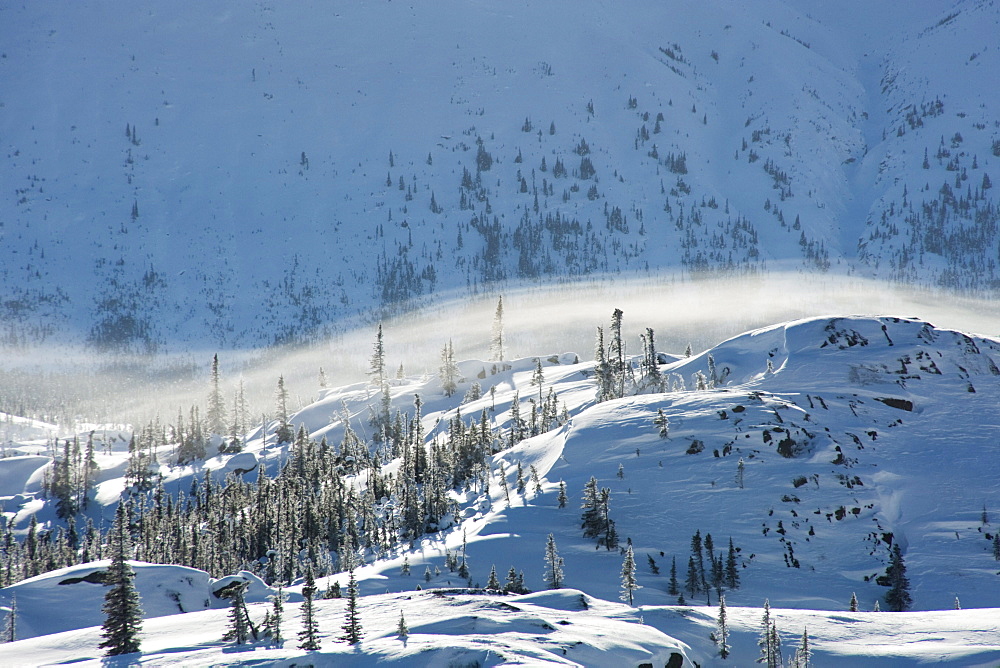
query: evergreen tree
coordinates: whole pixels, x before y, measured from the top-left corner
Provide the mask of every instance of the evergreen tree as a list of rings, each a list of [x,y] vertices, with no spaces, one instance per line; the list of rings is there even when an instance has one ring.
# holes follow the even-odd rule
[[[625,393],[625,378],[626,374],[625,351],[622,335],[622,325],[623,311],[616,308],[612,315],[611,331],[612,337],[609,345],[608,360],[612,370],[612,384],[614,397],[623,397]]]
[[[687,574],[685,584],[685,589],[690,597],[693,598],[702,591],[701,584],[701,579],[699,575],[696,563],[693,556],[690,555],[688,563]]]
[[[379,323],[375,342],[373,346],[373,351],[370,363],[369,375],[373,383],[380,387],[384,384],[386,379],[385,364],[385,354],[383,336],[382,323]]]
[[[271,645],[275,647],[281,647],[284,641],[281,628],[284,608],[283,605],[287,597],[283,592],[281,583],[279,582],[277,588],[277,593],[268,597],[272,604],[272,608],[269,617],[269,622],[265,630],[265,634],[270,638]]]
[[[211,370],[210,392],[208,399],[208,406],[206,416],[208,429],[210,434],[226,435],[226,427],[225,402],[220,388],[219,367],[218,355],[214,354],[212,363]]]
[[[633,605],[634,595],[634,591],[642,587],[637,584],[636,575],[636,570],[632,545],[630,543],[626,548],[625,554],[621,571],[621,586],[620,599],[627,602],[631,606]]]
[[[654,331],[652,328],[646,328],[646,334],[642,336],[643,347],[642,378],[642,385],[644,389],[655,392],[663,392],[665,388],[663,377],[659,369],[659,361],[655,350]],[[665,436],[662,432],[660,436]]]
[[[503,320],[504,312],[502,294],[498,300],[492,328],[490,348],[490,361],[503,361],[505,356],[505,345]]]
[[[318,625],[315,619],[314,597],[317,590],[314,577],[312,565],[308,564],[306,569],[305,580],[302,593],[304,599],[301,607],[303,630],[297,633],[300,641],[299,648],[309,651],[315,651],[321,648],[318,638]]]
[[[538,387],[538,402],[542,404],[543,398],[544,372],[540,358],[537,357],[534,359],[535,363],[535,368],[533,372],[530,384]]]
[[[548,585],[548,589],[560,589],[563,585],[563,568],[564,560],[558,555],[556,543],[551,532],[548,536],[545,552],[545,559],[546,568],[543,579]]]
[[[679,584],[677,578],[676,558],[675,555],[672,559],[668,589],[668,593],[671,595],[676,596],[680,594]]]
[[[700,530],[696,530],[696,533],[692,536],[691,543],[691,550],[695,565],[697,569],[697,574],[699,585],[698,591],[708,592],[707,580],[705,575],[704,560]]]
[[[399,638],[404,640],[408,637],[409,633],[408,627],[405,620],[402,610],[401,609],[399,620],[397,626],[396,633]]]
[[[724,596],[720,596],[719,611],[717,619],[717,632],[715,638],[719,651],[719,656],[723,659],[727,659],[730,653],[730,647],[728,643],[729,636],[729,632],[727,620],[727,614]]]
[[[614,383],[612,367],[608,360],[605,349],[603,328],[597,327],[597,337],[595,345],[595,364],[594,373],[597,386],[596,401],[601,402],[606,401],[614,397]]]
[[[568,501],[568,498],[566,494],[566,489],[564,481],[561,480],[559,484],[559,491],[557,499],[559,508],[565,508]]]
[[[858,612],[859,608],[858,599],[857,601],[856,593],[852,593],[849,605],[849,610],[852,612]]]
[[[441,357],[440,377],[444,394],[449,397],[456,393],[459,374],[459,370],[454,355],[453,343],[449,340],[442,350]]]
[[[112,557],[105,583],[111,587],[105,595],[105,602],[101,610],[106,614],[102,635],[104,639],[98,647],[107,648],[106,656],[112,656],[134,653],[140,651],[139,635],[142,624],[142,613],[139,595],[133,584],[134,573],[125,558],[130,550],[130,542],[127,533],[128,522],[125,503],[119,503],[112,531],[111,543]]]
[[[891,611],[905,611],[910,607],[912,600],[909,590],[909,581],[906,575],[906,567],[898,543],[893,545],[889,564],[886,575],[890,589],[885,598],[887,604]]]
[[[227,632],[222,639],[227,641],[232,640],[237,645],[242,645],[247,643],[250,632],[250,627],[248,613],[245,601],[245,590],[249,583],[241,583],[234,587],[231,594],[232,602],[230,610],[230,624]]]
[[[733,543],[732,538],[730,538],[728,548],[725,567],[725,586],[731,590],[739,589],[740,584],[740,579],[738,569],[737,553]]]
[[[668,438],[669,434],[669,420],[664,413],[662,408],[658,408],[657,415],[654,419],[654,425],[659,428],[659,436],[662,438]]]
[[[360,621],[357,607],[358,591],[358,586],[353,570],[350,570],[349,577],[347,603],[345,614],[345,622],[342,627],[344,634],[341,639],[352,645],[360,642],[362,635],[362,627]]]
[[[11,598],[10,609],[5,619],[5,623],[3,631],[3,642],[7,643],[17,641],[17,617],[18,613],[17,608],[17,600],[16,593],[12,593]]]
[[[761,627],[761,632],[758,641],[758,645],[760,649],[760,655],[756,662],[764,664],[768,668],[777,668],[781,665],[780,656],[780,646],[775,646],[778,639],[776,628],[770,612],[769,600],[765,599]]]
[[[280,374],[275,395],[277,413],[278,427],[275,434],[277,443],[291,443],[295,437],[289,420],[287,406],[289,396],[283,378]]]
[[[649,564],[650,570],[654,575],[658,575],[660,571],[658,566],[652,555],[647,555],[648,562]]]
[[[811,650],[809,641],[807,628],[804,628],[800,643],[795,652],[793,659],[793,664],[794,668],[809,668],[811,660]]]
[[[491,568],[491,571],[486,585],[486,589],[491,590],[500,590],[501,586],[496,573],[495,563]]]

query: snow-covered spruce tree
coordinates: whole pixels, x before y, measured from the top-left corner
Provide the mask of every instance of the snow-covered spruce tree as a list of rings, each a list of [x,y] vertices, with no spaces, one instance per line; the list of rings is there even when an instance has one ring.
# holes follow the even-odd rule
[[[765,598],[761,627],[761,632],[759,636],[758,643],[760,650],[760,654],[756,662],[763,664],[768,668],[779,668],[781,664],[779,638],[770,611],[769,601]]]
[[[608,358],[612,371],[612,378],[613,396],[621,398],[625,395],[626,368],[625,353],[625,348],[622,337],[622,325],[623,311],[616,308],[612,314],[611,331],[612,338],[609,345]]]
[[[546,567],[543,579],[547,584],[549,589],[560,589],[563,585],[563,570],[564,560],[558,554],[556,543],[553,534],[549,533],[547,540],[544,559]]]
[[[315,619],[314,597],[317,590],[312,567],[310,563],[306,569],[305,580],[302,593],[304,599],[301,608],[303,629],[298,635],[300,641],[299,648],[309,651],[314,651],[320,649],[320,643],[318,637],[318,625]]]
[[[809,668],[811,661],[811,651],[807,628],[804,628],[800,642],[793,656],[792,665],[793,668]]]
[[[369,375],[372,383],[380,387],[384,384],[386,379],[385,364],[385,354],[382,324],[380,321],[378,328],[375,342],[373,345],[373,351],[370,363]]]
[[[98,647],[107,649],[106,656],[113,656],[140,652],[139,634],[142,624],[142,614],[140,597],[134,585],[134,573],[125,558],[130,551],[130,542],[127,532],[128,522],[125,503],[119,502],[111,534],[111,563],[107,572],[105,584],[111,587],[105,594],[105,602],[102,609],[105,614],[102,635],[104,639]]]
[[[605,546],[609,550],[618,548],[618,539],[614,521],[610,517],[610,488],[602,488],[598,491],[596,478],[592,476],[586,484],[584,490],[582,506],[584,511],[581,518],[584,538],[597,538],[598,544]]]
[[[396,630],[397,637],[404,640],[408,637],[409,633],[408,627],[405,620],[402,610],[401,609],[399,619]]]
[[[697,594],[702,592],[701,579],[698,572],[697,565],[693,556],[689,556],[689,558],[685,583],[685,588],[690,598],[694,598]]]
[[[643,345],[642,380],[642,388],[647,391],[656,392],[662,392],[666,389],[664,379],[660,371],[658,358],[655,350],[654,331],[652,328],[646,328],[646,334],[641,337]]]
[[[620,599],[628,603],[629,607],[633,605],[634,597],[634,592],[642,586],[637,584],[636,573],[636,569],[632,545],[630,543],[626,548],[621,571],[621,582]]]
[[[223,641],[232,641],[237,645],[242,645],[248,642],[251,626],[245,601],[245,590],[249,583],[241,583],[234,587],[231,592],[232,600],[229,617],[230,623],[227,631],[223,637]]]
[[[728,589],[733,590],[740,588],[740,580],[737,561],[737,553],[731,537],[730,536],[725,567],[725,584]]]
[[[594,373],[597,386],[596,401],[601,402],[614,398],[614,383],[612,369],[611,365],[608,360],[605,348],[603,328],[597,326],[597,336],[595,346],[595,366]]]
[[[16,593],[12,593],[10,607],[5,619],[2,642],[7,643],[13,642],[17,640],[17,630],[16,632],[18,610],[17,609],[17,600]]]
[[[289,395],[284,382],[283,375],[279,375],[275,396],[278,427],[275,434],[277,444],[286,443],[291,443],[294,438],[294,432],[289,422],[288,410],[287,407]]]
[[[283,619],[284,603],[288,596],[283,591],[280,581],[277,586],[277,593],[268,597],[272,604],[272,608],[270,612],[268,623],[264,630],[264,635],[270,638],[270,644],[274,647],[282,647],[284,640],[281,627]]]
[[[891,611],[905,611],[910,607],[912,600],[909,590],[909,581],[906,575],[906,567],[898,543],[893,545],[889,563],[885,577],[890,588],[885,597],[886,603]]]
[[[358,591],[358,587],[354,572],[352,569],[349,574],[349,579],[347,593],[347,603],[345,613],[345,622],[342,628],[344,632],[340,639],[350,644],[357,644],[362,639],[362,628],[357,607]]]
[[[703,543],[700,530],[696,530],[696,533],[692,536],[691,543],[691,550],[695,565],[697,569],[697,575],[699,583],[699,591],[709,592],[707,579],[705,574],[704,561]]]
[[[492,328],[490,346],[490,361],[503,361],[505,356],[505,344],[503,319],[504,314],[502,294],[498,300]]]
[[[499,591],[501,588],[501,586],[496,573],[495,563],[491,568],[490,574],[487,581],[485,589],[490,590]]]
[[[849,611],[854,612],[859,612],[859,606],[857,598],[856,593],[852,592],[852,595],[849,604]]]
[[[728,643],[729,635],[725,597],[721,595],[719,603],[719,611],[717,619],[717,626],[715,636],[715,641],[719,651],[720,658],[727,659],[730,653],[730,647]]]
[[[456,393],[459,374],[459,370],[454,355],[454,348],[451,340],[442,348],[441,357],[440,377],[444,394],[449,397]]]
[[[535,360],[535,368],[531,379],[530,384],[538,387],[538,402],[540,405],[543,401],[544,372],[540,358],[536,357]]]
[[[210,434],[226,435],[226,415],[225,402],[220,387],[219,366],[218,355],[214,354],[211,368],[210,389],[206,414],[207,426]]]
[[[680,594],[679,584],[677,578],[676,558],[675,555],[672,559],[669,581],[668,588],[668,594],[675,596]]]
[[[664,413],[662,408],[658,408],[656,416],[653,421],[655,426],[657,426],[659,430],[659,436],[662,438],[669,438],[669,420]]]

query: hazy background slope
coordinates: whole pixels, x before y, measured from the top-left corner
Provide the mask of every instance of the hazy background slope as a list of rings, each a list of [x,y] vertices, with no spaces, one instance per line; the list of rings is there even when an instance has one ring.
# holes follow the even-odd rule
[[[124,6],[38,3],[0,8],[0,179],[0,276],[4,341],[18,346],[55,337],[119,351],[179,350],[189,346],[238,347],[306,340],[343,328],[343,316],[409,304],[439,293],[466,294],[575,276],[646,275],[688,280],[706,273],[741,276],[785,270],[861,274],[981,293],[997,287],[997,219],[989,174],[999,154],[997,92],[987,84],[998,64],[995,4],[912,2],[903,13],[890,3],[765,2],[750,7],[731,3],[518,3],[501,5],[449,2],[417,7],[395,2],[330,7],[321,3],[223,5],[218,3]]]

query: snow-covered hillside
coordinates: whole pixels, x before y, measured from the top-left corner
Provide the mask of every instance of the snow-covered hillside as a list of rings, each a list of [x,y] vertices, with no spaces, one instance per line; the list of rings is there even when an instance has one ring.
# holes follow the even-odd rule
[[[766,598],[774,605],[786,648],[808,627],[819,666],[851,657],[901,666],[918,659],[981,666],[995,660],[1000,634],[990,615],[998,594],[996,408],[1000,394],[1000,342],[896,317],[820,317],[786,323],[743,334],[690,357],[659,354],[658,376],[642,356],[630,358],[623,397],[596,402],[601,367],[570,352],[504,362],[458,362],[455,393],[446,396],[449,373],[388,381],[388,397],[369,383],[322,389],[318,400],[289,417],[290,426],[303,428],[295,444],[277,444],[278,421],[249,432],[241,453],[213,455],[222,440],[209,441],[209,459],[187,461],[192,432],[181,427],[182,441],[160,440],[155,425],[138,428],[130,456],[127,432],[89,430],[99,471],[82,514],[103,529],[119,496],[132,497],[138,559],[172,559],[220,577],[247,567],[268,581],[286,572],[298,580],[306,558],[317,560],[320,590],[347,583],[345,564],[354,564],[370,629],[364,659],[418,660],[393,632],[400,607],[406,612],[416,647],[446,652],[490,651],[554,661],[577,641],[572,635],[544,642],[524,639],[536,622],[520,617],[522,599],[477,594],[413,595],[414,589],[484,587],[491,574],[521,574],[528,590],[546,590],[544,552],[550,534],[563,560],[563,584],[594,598],[585,624],[624,623],[607,647],[639,665],[647,655],[663,662],[678,646],[690,660],[712,665],[711,629],[720,590],[732,608],[734,657],[753,658],[760,607]],[[43,498],[66,461],[26,442],[22,456],[2,459],[4,512],[19,543],[32,522],[56,531],[39,544],[39,560],[65,554],[56,493]],[[586,538],[581,527],[581,499],[590,479],[605,495],[617,535],[616,549],[607,549],[605,533]],[[24,642],[24,649],[52,661],[92,655],[96,629]],[[905,558],[914,613],[867,612],[887,605],[882,580],[895,547]],[[687,576],[695,534],[706,562],[732,559],[735,578],[692,593]],[[204,653],[164,661],[217,663],[224,612],[203,613]],[[635,609],[605,602],[618,599],[624,547],[632,545],[638,567]],[[148,651],[173,653],[194,620],[148,621],[163,637],[149,642]],[[321,617],[335,654],[348,651],[333,642],[344,604],[323,600]],[[407,435],[373,443],[373,428],[386,408]],[[6,554],[0,572],[19,573],[33,563],[20,548]],[[567,594],[536,601],[550,627],[563,609]],[[56,576],[41,576],[0,590],[9,605],[11,593]],[[443,609],[456,616],[453,626],[429,621]],[[310,530],[324,510],[334,529]],[[676,563],[680,593],[670,593],[671,566]],[[594,659],[570,653],[566,660],[592,666]],[[167,494],[176,499],[176,510],[162,512]],[[862,612],[846,613],[853,593]],[[89,534],[80,543],[93,553],[96,544]],[[81,615],[76,629],[97,623]]]
[[[413,302],[444,291],[472,294],[501,285],[584,275],[758,275],[781,269],[860,274],[975,291],[996,289],[998,243],[995,190],[1000,104],[988,75],[1000,66],[995,37],[1000,11],[988,1],[892,3],[772,0],[751,5],[730,2],[518,3],[493,7],[454,1],[411,6],[404,3],[298,3],[127,5],[30,3],[0,7],[0,176],[8,189],[0,202],[0,323],[5,344],[24,344],[55,338],[118,351],[181,350],[193,344],[233,348],[307,339],[342,327],[342,317]]]

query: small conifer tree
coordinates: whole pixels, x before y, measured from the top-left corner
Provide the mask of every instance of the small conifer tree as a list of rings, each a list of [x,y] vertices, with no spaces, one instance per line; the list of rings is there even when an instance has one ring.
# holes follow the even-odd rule
[[[106,583],[112,585],[105,595],[105,602],[102,608],[106,616],[102,634],[103,640],[99,646],[107,649],[106,656],[113,656],[134,653],[140,650],[139,635],[142,623],[142,613],[139,594],[133,583],[134,573],[126,561],[126,555],[130,549],[128,536],[126,530],[127,524],[126,507],[124,503],[119,503],[112,531],[112,559],[108,570]]]
[[[636,570],[632,545],[628,544],[626,549],[621,572],[621,590],[620,599],[627,602],[632,607],[634,598],[634,592],[642,586],[637,584],[636,575]]]
[[[358,593],[358,587],[354,572],[352,569],[349,574],[349,578],[347,594],[347,604],[345,614],[345,622],[342,628],[345,632],[340,638],[349,644],[357,644],[362,639],[362,628],[359,617],[357,605]]]
[[[298,635],[300,641],[299,648],[309,651],[316,651],[321,647],[318,637],[318,625],[315,619],[314,597],[317,591],[311,564],[306,567],[305,583],[302,590],[303,602],[301,608],[303,629]]]
[[[500,590],[501,586],[497,576],[496,571],[495,565],[493,565],[486,585],[486,589],[491,590]]]
[[[562,588],[563,582],[563,567],[564,561],[558,554],[556,545],[553,534],[551,532],[548,536],[545,552],[545,561],[546,567],[544,579],[550,589],[557,589]]]
[[[398,637],[405,640],[409,636],[409,631],[402,611],[401,609],[399,620],[397,626],[396,632]]]
[[[719,651],[720,658],[727,659],[730,653],[730,647],[728,643],[729,635],[725,597],[721,595],[719,605],[719,611],[717,619],[717,632],[715,638]]]
[[[6,617],[3,632],[3,642],[7,643],[17,641],[17,635],[16,629],[17,621],[17,603],[16,592],[11,597],[10,609]]]
[[[272,604],[272,609],[269,615],[265,633],[270,639],[271,645],[275,647],[281,647],[284,641],[282,635],[281,626],[283,619],[284,602],[287,598],[282,589],[281,583],[278,583],[277,593],[268,597]]]

